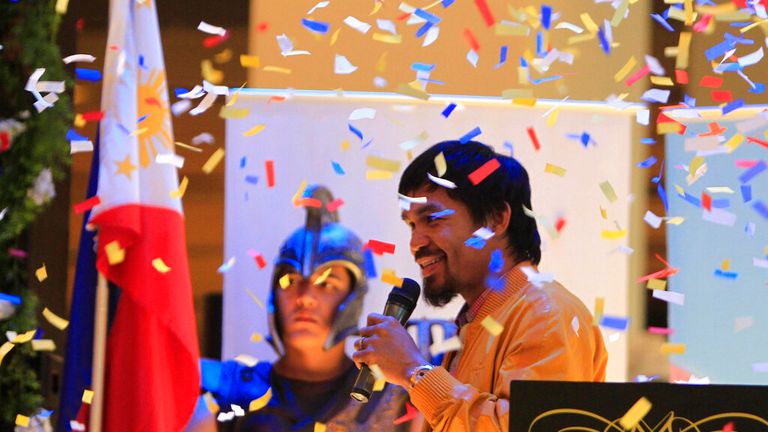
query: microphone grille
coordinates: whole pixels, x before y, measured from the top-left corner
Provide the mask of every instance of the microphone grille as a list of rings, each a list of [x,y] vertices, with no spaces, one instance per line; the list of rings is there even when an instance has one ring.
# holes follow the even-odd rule
[[[400,301],[404,300],[410,304],[411,311],[415,307],[420,295],[421,288],[417,282],[409,278],[404,278],[401,287],[395,287],[390,293],[389,298],[397,297]]]

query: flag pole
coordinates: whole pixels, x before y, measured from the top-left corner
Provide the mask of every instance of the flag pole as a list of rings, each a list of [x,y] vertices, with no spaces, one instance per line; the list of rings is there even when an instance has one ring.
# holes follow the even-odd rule
[[[92,389],[94,393],[90,408],[88,428],[88,432],[101,432],[102,428],[103,406],[103,402],[105,399],[105,388],[104,384],[108,311],[108,301],[109,293],[107,279],[101,272],[98,272],[98,279],[96,289],[96,299],[95,303],[93,353],[92,374]]]

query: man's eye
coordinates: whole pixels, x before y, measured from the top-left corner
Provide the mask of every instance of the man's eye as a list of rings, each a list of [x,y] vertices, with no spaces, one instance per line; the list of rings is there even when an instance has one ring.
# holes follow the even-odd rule
[[[427,217],[427,221],[430,223],[434,223],[439,221],[443,219],[444,218],[437,216],[433,216],[431,215]]]

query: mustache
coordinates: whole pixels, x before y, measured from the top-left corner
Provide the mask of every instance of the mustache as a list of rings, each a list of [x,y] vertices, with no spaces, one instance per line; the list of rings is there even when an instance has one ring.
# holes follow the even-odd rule
[[[416,251],[414,255],[414,259],[417,260],[425,257],[437,255],[443,255],[444,253],[439,249],[420,249]]]

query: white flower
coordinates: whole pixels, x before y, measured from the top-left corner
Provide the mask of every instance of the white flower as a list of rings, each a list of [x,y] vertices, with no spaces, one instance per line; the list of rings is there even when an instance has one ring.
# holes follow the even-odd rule
[[[38,205],[41,205],[47,202],[56,196],[52,178],[52,174],[49,168],[45,168],[40,173],[36,179],[34,185],[28,189],[27,195]]]

